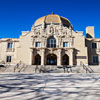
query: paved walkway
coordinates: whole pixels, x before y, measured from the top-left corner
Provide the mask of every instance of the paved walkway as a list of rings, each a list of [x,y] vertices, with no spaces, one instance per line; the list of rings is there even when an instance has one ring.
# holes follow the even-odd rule
[[[21,74],[0,74],[0,100],[100,100],[100,74],[63,74],[65,73],[61,74],[58,73],[54,74],[23,74],[19,73]]]

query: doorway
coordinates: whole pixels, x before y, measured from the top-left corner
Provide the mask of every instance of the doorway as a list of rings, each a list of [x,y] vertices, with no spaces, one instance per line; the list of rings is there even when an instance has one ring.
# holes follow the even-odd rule
[[[69,65],[69,57],[66,53],[62,58],[62,65]]]
[[[35,57],[35,65],[40,65],[41,63],[41,57],[38,53]]]
[[[47,57],[47,63],[46,61],[47,65],[57,65],[57,56],[54,54],[48,54]]]

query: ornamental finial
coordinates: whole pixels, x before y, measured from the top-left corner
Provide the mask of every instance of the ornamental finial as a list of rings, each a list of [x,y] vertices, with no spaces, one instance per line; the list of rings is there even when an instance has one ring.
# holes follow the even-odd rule
[[[54,12],[52,12],[51,15],[54,15]]]

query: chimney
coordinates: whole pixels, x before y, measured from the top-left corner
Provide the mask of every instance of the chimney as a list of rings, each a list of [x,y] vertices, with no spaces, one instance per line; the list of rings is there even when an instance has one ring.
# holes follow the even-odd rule
[[[94,26],[90,26],[86,27],[86,38],[95,38],[94,35]]]

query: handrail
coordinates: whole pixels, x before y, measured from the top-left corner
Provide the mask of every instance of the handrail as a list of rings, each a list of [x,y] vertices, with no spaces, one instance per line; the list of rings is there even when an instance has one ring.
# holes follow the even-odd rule
[[[91,73],[91,72],[84,64],[82,65],[83,67],[86,71],[87,74],[87,72]]]
[[[88,66],[87,68],[87,66],[82,63],[84,62],[81,62],[81,64],[83,68],[84,70],[85,68],[86,73],[89,72],[89,73],[93,73],[94,72],[93,69]]]
[[[46,67],[44,66],[46,65],[41,65],[40,67],[37,65],[36,64],[35,71],[36,73],[38,71],[40,73],[46,73],[47,71]]]
[[[19,63],[16,64],[14,68],[14,73],[16,70],[22,63],[20,60]]]
[[[35,72],[36,74],[37,70],[39,71],[40,70],[37,64],[35,68]]]
[[[23,71],[25,69],[24,65],[25,67],[24,63],[21,68],[20,68],[18,72],[21,72],[23,68]]]
[[[63,65],[64,74],[66,70],[64,69],[67,69],[67,73],[73,72],[72,71],[72,66],[68,65]]]
[[[40,74],[42,71],[42,73],[46,73],[47,71],[45,65],[43,66],[41,66],[39,70]]]
[[[94,72],[92,68],[88,66],[88,67],[91,71],[91,72],[95,73]]]

